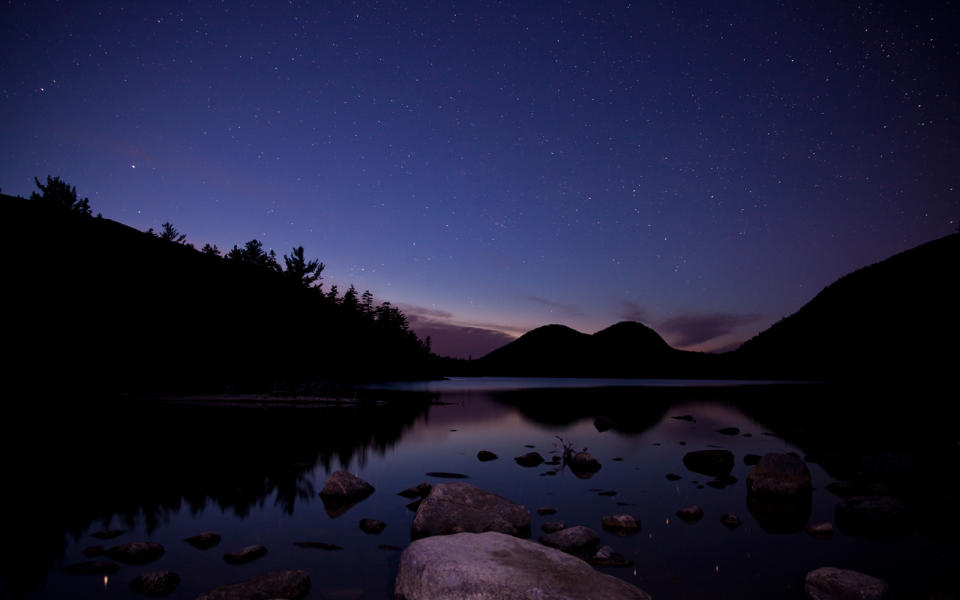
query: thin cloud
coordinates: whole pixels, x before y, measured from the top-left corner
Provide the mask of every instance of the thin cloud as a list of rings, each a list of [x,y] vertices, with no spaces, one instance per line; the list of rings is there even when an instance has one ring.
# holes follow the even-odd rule
[[[557,302],[540,297],[530,295],[532,296],[525,296],[526,299],[542,305],[565,315],[566,316],[582,316],[586,313],[576,307]]]
[[[650,316],[648,310],[629,300],[621,300],[622,308],[620,315],[619,315],[622,320],[639,322],[645,324],[650,322]]]
[[[514,340],[514,336],[506,332],[511,328],[504,327],[458,323],[454,320],[454,314],[447,311],[411,305],[402,305],[401,309],[407,317],[411,329],[422,339],[431,338],[432,350],[438,355],[459,358],[478,358]]]
[[[659,323],[659,329],[674,339],[674,345],[681,348],[692,346],[729,334],[738,327],[755,322],[759,319],[760,315],[739,315],[727,313],[712,313],[708,314],[684,314],[669,318]]]

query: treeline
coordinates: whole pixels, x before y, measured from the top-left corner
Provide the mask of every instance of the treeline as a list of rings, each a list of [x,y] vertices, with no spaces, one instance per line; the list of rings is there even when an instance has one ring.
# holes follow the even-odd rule
[[[50,176],[29,199],[5,197],[6,212],[16,224],[15,232],[6,238],[8,259],[15,298],[12,310],[18,314],[13,339],[26,350],[19,360],[22,375],[44,380],[51,387],[51,376],[64,375],[55,388],[135,392],[258,391],[268,390],[309,392],[331,381],[427,377],[437,363],[428,346],[410,330],[404,313],[387,301],[377,304],[369,290],[360,294],[352,284],[343,294],[333,285],[324,290],[322,261],[306,259],[302,245],[279,258],[255,238],[224,253],[208,243],[197,251],[169,221],[157,231],[142,232],[92,214],[88,199],[78,199],[75,188]]]

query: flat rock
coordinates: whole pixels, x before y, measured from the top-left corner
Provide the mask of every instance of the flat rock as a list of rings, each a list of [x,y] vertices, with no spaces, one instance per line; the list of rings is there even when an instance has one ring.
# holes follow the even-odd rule
[[[572,554],[585,554],[591,552],[597,545],[599,541],[599,535],[596,531],[581,525],[563,529],[559,531],[542,536],[539,540],[541,544]]]
[[[114,562],[101,559],[81,562],[63,566],[61,570],[68,575],[99,575],[116,573],[119,569],[119,565]]]
[[[261,600],[275,598],[282,598],[290,600],[295,600],[306,596],[310,588],[310,580],[307,572],[301,570],[269,572],[239,583],[218,587],[198,597],[197,600]]]
[[[581,560],[557,550],[528,541],[497,533],[491,532],[480,534],[464,533],[415,541],[402,553],[395,583],[395,599],[400,600],[434,600],[454,598],[483,598],[487,600],[519,600],[523,599],[582,600],[601,598],[608,600],[650,600],[650,595],[620,579],[600,573]]]
[[[871,539],[886,540],[899,539],[909,534],[912,529],[912,514],[908,507],[898,498],[891,496],[859,496],[845,499],[838,503],[835,509],[835,519],[837,527],[840,531],[847,534]]]
[[[250,545],[239,550],[225,554],[224,559],[227,563],[234,564],[243,564],[257,559],[267,554],[267,549],[261,545]]]
[[[495,460],[499,457],[494,453],[490,451],[484,450],[478,451],[477,457],[479,461],[484,462]]]
[[[425,498],[430,492],[432,488],[431,483],[423,482],[419,484],[406,489],[398,493],[398,495],[408,498]]]
[[[185,539],[185,541],[198,549],[208,549],[217,545],[221,540],[221,535],[218,533],[210,531],[206,531]]]
[[[746,480],[748,492],[752,494],[779,496],[792,496],[808,493],[812,490],[812,481],[810,472],[803,460],[796,455],[790,454],[768,453],[762,457],[760,461],[749,473]]]
[[[730,451],[724,450],[700,450],[686,453],[683,458],[683,464],[690,471],[715,477],[718,476],[729,475],[734,466],[734,456]]]
[[[683,508],[677,511],[676,515],[682,520],[689,523],[695,522],[703,517],[703,510],[698,506],[695,505]]]
[[[153,572],[143,573],[135,577],[130,583],[130,587],[134,592],[150,596],[162,596],[170,593],[180,584],[180,578],[176,573],[169,571],[155,571]]]
[[[513,458],[520,465],[526,467],[534,467],[539,465],[544,462],[544,458],[537,452],[530,452],[523,455]]]
[[[639,532],[641,527],[641,522],[633,516],[628,514],[615,514],[602,517],[602,525],[603,529],[621,536],[628,536],[633,535]]]
[[[807,573],[805,580],[805,592],[808,599],[813,600],[881,600],[888,597],[889,587],[885,581],[859,572],[829,567],[823,567]]]
[[[363,518],[359,522],[360,529],[366,533],[373,534],[379,534],[388,524],[378,520],[369,518]]]
[[[525,507],[505,498],[469,484],[459,482],[439,484],[434,486],[429,496],[421,501],[411,528],[411,537],[415,539],[438,535],[446,535],[464,532],[479,533],[494,531],[511,535],[523,535],[529,532],[531,517],[530,513]]]
[[[119,562],[128,564],[139,565],[147,563],[157,559],[164,554],[164,547],[159,543],[147,541],[137,541],[122,545],[109,548],[104,551],[104,554],[110,558]]]

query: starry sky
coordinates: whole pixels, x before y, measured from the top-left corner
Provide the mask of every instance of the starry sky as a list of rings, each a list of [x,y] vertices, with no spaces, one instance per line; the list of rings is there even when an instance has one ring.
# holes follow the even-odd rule
[[[960,9],[955,2],[484,2],[164,2],[9,2],[0,7],[0,190],[29,196],[35,177],[60,176],[88,198],[94,212],[143,230],[170,221],[198,247],[209,242],[224,250],[255,237],[281,255],[298,245],[326,264],[324,285],[355,286],[402,307],[414,328],[442,354],[477,357],[536,326],[560,322],[590,334],[623,319],[640,320],[678,348],[713,351],[731,348],[795,311],[838,276],[956,230],[960,209]]]

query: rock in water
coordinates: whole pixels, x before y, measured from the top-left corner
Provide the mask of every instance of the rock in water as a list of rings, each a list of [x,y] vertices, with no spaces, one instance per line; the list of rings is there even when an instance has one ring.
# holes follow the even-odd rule
[[[250,562],[267,554],[267,549],[261,545],[251,545],[234,552],[227,553],[224,555],[224,559],[227,563],[234,564],[241,564]]]
[[[575,454],[570,458],[569,463],[570,468],[576,473],[594,473],[600,470],[601,466],[600,462],[587,452],[580,452]]]
[[[615,514],[602,517],[602,525],[603,529],[621,536],[628,536],[633,535],[640,531],[641,525],[640,521],[631,515],[625,514]]]
[[[236,584],[218,587],[198,597],[197,600],[226,600],[282,598],[294,600],[304,597],[310,590],[310,579],[306,571],[298,570],[296,571],[284,571],[270,572]]]
[[[493,531],[513,535],[523,535],[530,531],[531,514],[526,508],[507,499],[467,483],[443,483],[434,486],[429,496],[422,501],[414,518],[410,535],[414,539],[431,536],[453,534],[463,532],[479,533]]]
[[[119,562],[128,564],[139,565],[155,560],[164,554],[164,548],[160,543],[145,541],[139,541],[106,549],[103,553],[110,558]]]
[[[561,520],[553,521],[546,522],[541,525],[541,530],[545,533],[553,533],[561,530],[565,528],[565,522]]]
[[[544,458],[537,452],[530,452],[514,458],[514,460],[520,465],[526,467],[534,467],[544,462]]]
[[[484,462],[490,461],[498,459],[498,456],[494,453],[490,451],[484,450],[478,451],[477,457],[479,461]]]
[[[591,552],[597,545],[599,541],[599,536],[597,532],[585,526],[573,526],[575,527],[566,528],[556,532],[542,536],[539,541],[543,544],[571,554],[585,554]]]
[[[695,505],[683,508],[677,511],[676,515],[682,520],[689,523],[695,522],[703,517],[703,510],[698,506]]]
[[[330,475],[325,483],[323,488],[319,494],[323,502],[325,510],[331,518],[336,518],[367,497],[376,490],[373,486],[352,474],[339,470]]]
[[[724,450],[701,450],[689,452],[683,456],[683,463],[690,471],[715,477],[720,476],[729,475],[734,466],[734,456],[730,451]]]
[[[835,519],[837,527],[841,532],[855,536],[880,540],[891,540],[903,538],[912,530],[912,516],[908,507],[896,497],[888,496],[850,497],[838,503],[835,509]]]
[[[727,513],[721,516],[721,523],[729,529],[734,529],[740,526],[742,523],[741,519],[736,515],[731,513]]]
[[[170,593],[180,584],[180,578],[177,574],[170,571],[157,571],[140,574],[131,581],[130,587],[134,592],[150,596],[162,596]]]
[[[595,566],[618,567],[625,567],[634,565],[633,561],[626,559],[609,546],[602,546],[597,552],[587,559],[588,563]]]
[[[810,492],[812,488],[812,482],[810,472],[803,460],[795,455],[789,454],[767,453],[750,472],[747,477],[748,493],[777,496],[793,496]]]
[[[537,598],[556,600],[583,600],[601,598],[608,600],[650,600],[650,595],[620,579],[600,573],[578,558],[533,542],[493,532],[478,534],[464,533],[415,541],[402,553],[395,583],[395,599],[400,600],[434,600],[454,598],[484,598],[490,600]]]
[[[208,549],[218,544],[221,540],[220,534],[211,531],[207,531],[185,539],[185,541],[189,543],[197,549]]]
[[[432,487],[428,482],[423,482],[419,484],[406,489],[398,493],[398,495],[408,498],[425,498],[429,493]]]
[[[829,522],[822,522],[809,525],[806,529],[807,534],[817,538],[825,539],[832,538],[834,531],[833,524]]]
[[[386,523],[375,519],[365,518],[360,520],[360,527],[365,533],[378,534],[386,527]]]
[[[887,583],[880,579],[854,571],[828,567],[823,567],[808,573],[805,579],[805,590],[807,598],[811,600],[881,600],[887,597],[889,590]]]

